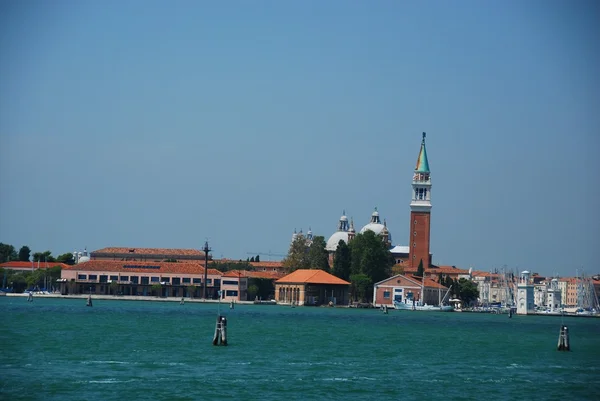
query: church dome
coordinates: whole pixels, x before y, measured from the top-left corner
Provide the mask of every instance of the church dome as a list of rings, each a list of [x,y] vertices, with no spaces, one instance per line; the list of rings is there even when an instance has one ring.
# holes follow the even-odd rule
[[[348,241],[348,232],[340,231],[338,231],[333,234],[328,240],[326,244],[326,250],[331,252],[335,252],[337,249],[340,240],[343,240],[347,245]]]
[[[348,233],[349,229],[348,220],[344,210],[343,213],[339,220],[338,225],[337,231],[329,238],[326,244],[326,250],[332,252],[336,251],[340,240],[342,240],[348,244]]]
[[[361,229],[360,232],[362,234],[368,230],[372,231],[377,235],[381,235],[384,229],[385,225],[381,223],[377,209],[376,207],[374,211],[372,214],[370,222]]]

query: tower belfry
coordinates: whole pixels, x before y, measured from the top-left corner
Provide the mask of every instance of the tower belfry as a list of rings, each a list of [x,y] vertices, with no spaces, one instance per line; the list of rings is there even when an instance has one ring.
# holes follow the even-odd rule
[[[430,172],[425,143],[426,133],[423,131],[421,146],[413,176],[412,187],[412,197],[410,205],[411,211],[409,245],[409,267],[417,269],[422,260],[423,268],[427,269],[431,263],[430,256],[430,226],[431,198],[431,181]]]

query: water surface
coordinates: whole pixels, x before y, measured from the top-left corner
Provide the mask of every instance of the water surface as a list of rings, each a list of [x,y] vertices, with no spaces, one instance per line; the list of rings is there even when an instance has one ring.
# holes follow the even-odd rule
[[[0,304],[2,312],[0,374],[0,399],[12,400],[200,400],[226,397],[237,400],[312,400],[329,399],[396,400],[401,399],[512,400],[516,399],[567,400],[599,399],[594,389],[600,385],[600,319],[565,317],[564,322],[570,328],[572,352],[555,351],[562,317],[493,315],[487,314],[392,311],[386,315],[377,310],[245,305],[238,305],[232,310],[221,304],[221,310],[228,318],[229,347],[214,347],[212,341],[217,311],[217,304],[109,300],[96,300],[91,308],[85,306],[85,300],[37,298],[30,304],[25,298],[1,297]]]

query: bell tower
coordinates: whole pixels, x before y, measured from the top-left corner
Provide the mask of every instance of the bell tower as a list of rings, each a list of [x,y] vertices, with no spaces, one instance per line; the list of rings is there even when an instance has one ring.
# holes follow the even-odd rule
[[[431,263],[430,256],[430,226],[431,198],[431,179],[425,144],[426,133],[423,133],[421,146],[413,176],[412,185],[412,199],[410,205],[411,211],[409,245],[409,267],[417,269],[422,259],[423,268],[428,269]]]

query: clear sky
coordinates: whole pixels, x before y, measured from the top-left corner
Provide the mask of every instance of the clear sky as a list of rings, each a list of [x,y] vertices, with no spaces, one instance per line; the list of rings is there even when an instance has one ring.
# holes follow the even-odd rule
[[[376,206],[388,224],[394,244],[408,245],[411,181],[423,131],[427,132],[427,147],[432,176],[432,248],[434,263],[486,270],[503,267],[569,277],[583,267],[587,274],[599,273],[596,254],[600,244],[600,177],[600,3],[593,1],[213,1],[6,1],[0,2],[0,242],[60,253],[111,246],[201,248],[207,238],[217,258],[245,259],[250,253],[286,253],[294,228],[330,237],[344,208],[360,230]]]

